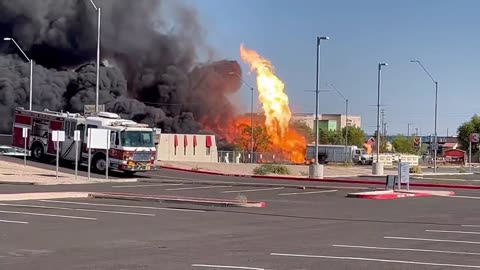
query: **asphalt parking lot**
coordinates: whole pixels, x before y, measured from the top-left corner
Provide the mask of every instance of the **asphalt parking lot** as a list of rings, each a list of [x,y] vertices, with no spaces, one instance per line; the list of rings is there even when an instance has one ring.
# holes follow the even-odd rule
[[[382,201],[345,198],[346,193],[369,187],[358,185],[316,183],[316,189],[301,189],[309,182],[287,182],[272,180],[262,180],[263,186],[251,185],[252,178],[230,178],[165,171],[151,178],[148,182],[83,185],[84,190],[147,194],[224,198],[230,199],[244,196],[249,200],[267,201],[266,208],[231,208],[100,199],[72,199],[0,202],[0,269],[130,269],[282,269],[437,269],[480,268],[480,195],[474,191],[457,191],[458,198],[430,197]],[[80,188],[75,186],[1,186],[2,190],[11,189],[33,192],[47,189],[68,190]],[[213,185],[192,183],[193,180],[221,182]]]

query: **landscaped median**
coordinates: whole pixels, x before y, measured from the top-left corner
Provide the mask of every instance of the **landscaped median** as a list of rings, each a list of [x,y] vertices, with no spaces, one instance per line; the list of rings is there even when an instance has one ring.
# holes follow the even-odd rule
[[[260,175],[240,173],[234,173],[208,170],[192,168],[182,168],[169,165],[162,165],[162,168],[167,169],[180,171],[187,172],[222,176],[245,177],[250,178],[286,180],[301,181],[306,181],[330,183],[338,183],[359,184],[372,185],[385,186],[385,181],[374,179],[348,179],[347,176],[335,178],[327,176],[321,179],[304,177],[300,176],[278,175]],[[449,184],[425,182],[415,182],[411,181],[409,185],[413,187],[432,188],[463,189],[480,190],[480,185],[458,184]]]
[[[236,207],[261,208],[266,207],[266,202],[255,202],[243,200],[232,200],[213,198],[188,197],[178,196],[154,195],[137,194],[129,193],[116,193],[103,192],[99,193],[90,193],[88,196],[92,198],[105,199],[132,200],[135,201],[149,201],[167,203],[178,203],[198,205],[209,206]]]

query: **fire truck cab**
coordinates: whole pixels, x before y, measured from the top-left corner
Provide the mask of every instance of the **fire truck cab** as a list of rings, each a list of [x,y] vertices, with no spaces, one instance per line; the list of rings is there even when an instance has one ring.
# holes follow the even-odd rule
[[[31,111],[20,108],[16,108],[14,117],[13,138],[13,146],[24,147],[24,140],[22,136],[22,128],[28,128],[27,147],[30,151],[33,159],[41,160],[50,157],[56,157],[56,146],[52,139],[52,130],[65,130],[65,141],[59,143],[61,159],[74,162],[76,158],[74,135],[75,130],[79,130],[81,135],[78,152],[78,162],[88,166],[88,152],[87,145],[89,128],[109,129],[111,134],[110,138],[109,161],[109,168],[122,171],[128,174],[132,174],[136,172],[160,169],[155,162],[156,153],[155,142],[155,132],[145,124],[141,124],[130,120],[122,119],[118,114],[103,112],[87,117],[77,114],[50,111],[46,110],[42,112]],[[91,163],[92,169],[98,172],[104,172],[107,166],[105,150],[97,149],[91,149]]]

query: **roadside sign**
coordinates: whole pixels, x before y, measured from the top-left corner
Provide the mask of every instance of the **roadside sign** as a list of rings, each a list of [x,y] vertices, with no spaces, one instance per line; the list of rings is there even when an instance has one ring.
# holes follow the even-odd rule
[[[396,176],[392,175],[387,175],[386,179],[385,188],[387,190],[394,190],[395,188],[395,186]]]
[[[401,184],[407,184],[407,190],[409,190],[409,184],[410,164],[407,162],[400,162],[398,168],[398,172],[399,182],[398,180],[399,191],[401,188]]]
[[[24,139],[24,166],[26,166],[27,149],[27,142],[28,132],[28,128],[23,128],[22,131],[22,136]]]
[[[89,138],[87,142],[87,148],[99,149],[103,149],[104,150],[109,149],[110,143],[110,139],[109,141],[110,135],[110,130],[106,129],[88,129],[88,136]]]
[[[28,136],[28,128],[23,128],[22,131],[22,138],[27,138]]]
[[[52,141],[57,142],[64,142],[65,140],[65,132],[63,131],[58,130],[54,130],[53,132],[52,130]]]
[[[74,141],[78,142],[79,140],[80,142],[80,132],[79,130],[75,130],[74,133]]]
[[[480,133],[473,133],[471,134],[470,135],[470,142],[475,143],[479,143],[480,141]]]

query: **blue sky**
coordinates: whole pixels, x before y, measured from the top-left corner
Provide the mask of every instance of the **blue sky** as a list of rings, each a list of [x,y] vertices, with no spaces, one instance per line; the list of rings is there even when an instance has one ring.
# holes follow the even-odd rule
[[[478,78],[480,74],[480,31],[480,0],[441,1],[429,0],[408,0],[396,1],[374,0],[296,0],[184,0],[187,4],[196,8],[202,23],[207,31],[209,43],[216,49],[219,57],[240,60],[239,46],[242,42],[272,61],[276,68],[278,76],[285,82],[292,110],[296,112],[314,112],[314,93],[304,92],[315,88],[315,49],[317,35],[328,35],[331,39],[321,45],[321,88],[326,88],[331,82],[350,99],[351,112],[362,116],[363,128],[371,133],[376,127],[376,105],[377,87],[377,64],[383,61],[390,65],[382,70],[382,102],[385,106],[389,134],[407,133],[407,123],[412,123],[411,130],[419,128],[423,135],[433,134],[434,84],[419,66],[408,62],[413,59],[420,59],[439,83],[438,134],[443,135],[454,133],[459,125],[478,112],[480,97]],[[320,93],[320,113],[343,113],[345,102],[335,93]],[[254,84],[254,76],[246,74],[247,66],[242,63],[245,81]],[[240,96],[247,109],[249,92],[246,86]]]

